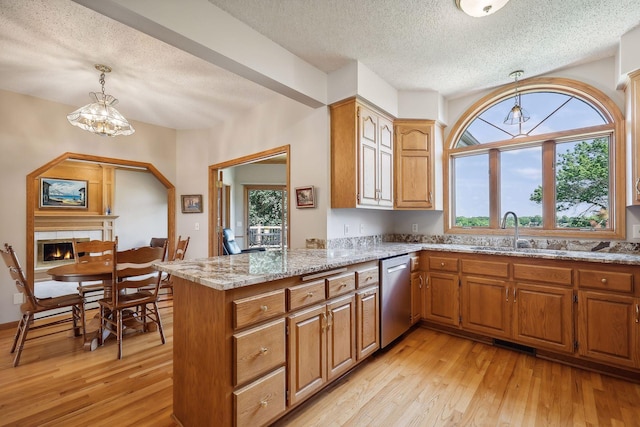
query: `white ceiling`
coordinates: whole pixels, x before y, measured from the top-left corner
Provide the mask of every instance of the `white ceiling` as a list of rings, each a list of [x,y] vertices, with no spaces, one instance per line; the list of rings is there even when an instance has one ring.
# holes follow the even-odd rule
[[[497,13],[481,19],[468,17],[457,9],[453,0],[208,0],[324,72],[332,72],[356,59],[399,90],[436,90],[446,97],[453,97],[510,82],[507,74],[516,69],[525,69],[525,78],[614,55],[621,35],[640,24],[640,2],[636,0],[512,0]],[[106,77],[106,92],[120,99],[118,109],[125,117],[178,129],[206,128],[237,115],[244,110],[278,95],[267,89],[68,0],[0,0],[0,89],[21,93],[68,104],[71,111],[89,102],[88,92],[99,91],[98,74],[92,64],[102,63],[112,66],[113,72]]]

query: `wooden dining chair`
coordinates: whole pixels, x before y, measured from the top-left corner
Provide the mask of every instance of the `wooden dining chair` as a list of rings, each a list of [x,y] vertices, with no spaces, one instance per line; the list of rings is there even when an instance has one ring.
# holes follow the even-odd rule
[[[40,298],[36,297],[26,280],[25,276],[15,252],[11,246],[5,243],[5,250],[0,249],[0,253],[18,290],[23,294],[24,303],[20,307],[22,315],[18,325],[10,352],[15,354],[13,366],[18,366],[23,348],[30,330],[45,328],[73,321],[74,336],[85,336],[85,324],[84,301],[81,295],[75,293],[51,298]],[[71,317],[70,317],[56,309],[71,308]],[[66,330],[58,330],[48,334],[40,335],[39,337],[51,335]],[[58,311],[51,313],[54,308]]]
[[[112,261],[117,243],[117,235],[114,242],[110,241],[90,240],[92,241],[79,241],[74,238],[72,241],[75,262],[80,263],[102,261]],[[85,299],[87,295],[105,291],[104,287],[110,284],[101,281],[88,283],[79,282],[77,288],[80,295]]]
[[[158,294],[160,287],[161,275],[153,268],[152,264],[163,261],[166,251],[166,244],[161,247],[141,247],[123,251],[117,251],[114,260],[113,278],[110,294],[99,301],[100,309],[100,324],[99,345],[103,344],[105,330],[116,336],[118,344],[118,359],[122,359],[122,342],[124,324],[141,326],[143,331],[147,331],[147,322],[152,322],[157,325],[163,345],[165,341],[161,318],[158,308]],[[154,285],[150,288],[142,289],[150,285]]]
[[[184,240],[180,234],[177,242],[176,247],[174,251],[169,258],[168,261],[176,261],[183,260],[190,240],[189,236]],[[162,273],[162,278],[161,282],[160,289],[167,289],[169,294],[172,296],[173,294],[173,282],[170,274]],[[152,290],[152,286],[147,286],[141,289],[148,290]],[[166,297],[160,301],[168,300],[170,298]]]

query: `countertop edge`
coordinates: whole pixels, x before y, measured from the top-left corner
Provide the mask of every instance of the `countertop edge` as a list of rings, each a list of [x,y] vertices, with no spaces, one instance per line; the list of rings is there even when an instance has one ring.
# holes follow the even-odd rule
[[[424,250],[429,251],[507,256],[519,258],[561,260],[607,264],[640,265],[640,256],[628,254],[534,249],[517,249],[444,244],[412,243],[384,243],[377,245],[354,249],[297,249],[281,251],[272,251],[180,261],[157,263],[153,265],[156,269],[211,288],[223,291],[296,276],[309,274]],[[273,269],[278,271],[262,271]]]

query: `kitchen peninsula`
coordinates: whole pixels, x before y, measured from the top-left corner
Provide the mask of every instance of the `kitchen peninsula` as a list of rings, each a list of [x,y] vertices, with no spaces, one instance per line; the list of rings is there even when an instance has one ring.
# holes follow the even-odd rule
[[[183,426],[210,425],[265,425],[281,417],[359,363],[378,348],[379,337],[378,290],[378,260],[408,252],[419,266],[421,296],[419,320],[429,324],[526,344],[546,352],[627,370],[638,377],[639,329],[633,326],[639,295],[634,283],[640,279],[640,256],[623,254],[500,248],[443,244],[386,243],[357,249],[307,249],[263,252],[159,264],[157,269],[172,274],[174,282],[174,416]],[[614,313],[622,306],[622,319],[613,319],[616,328],[625,327],[624,344],[593,341],[593,337],[610,336],[599,324],[602,316],[612,304]],[[518,318],[539,320],[528,329],[520,330],[510,324],[501,330],[493,322],[511,321]],[[434,305],[441,302],[455,309],[451,324],[441,315],[448,311]],[[489,304],[495,295],[498,306],[470,307],[470,300]],[[574,349],[574,329],[583,343],[579,350]],[[609,344],[616,345],[618,355],[605,348]],[[576,308],[578,297],[588,302]],[[553,315],[544,312],[544,307],[553,307]],[[443,292],[450,283],[451,294]]]

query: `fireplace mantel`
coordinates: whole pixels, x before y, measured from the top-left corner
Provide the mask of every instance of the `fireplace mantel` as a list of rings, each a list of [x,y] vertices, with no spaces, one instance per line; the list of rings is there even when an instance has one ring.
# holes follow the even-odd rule
[[[91,230],[101,229],[109,232],[105,234],[110,236],[114,221],[119,217],[116,215],[81,215],[64,213],[66,214],[49,214],[45,215],[39,214],[35,215],[34,222],[34,231],[62,231]],[[111,237],[104,236],[106,239]]]

